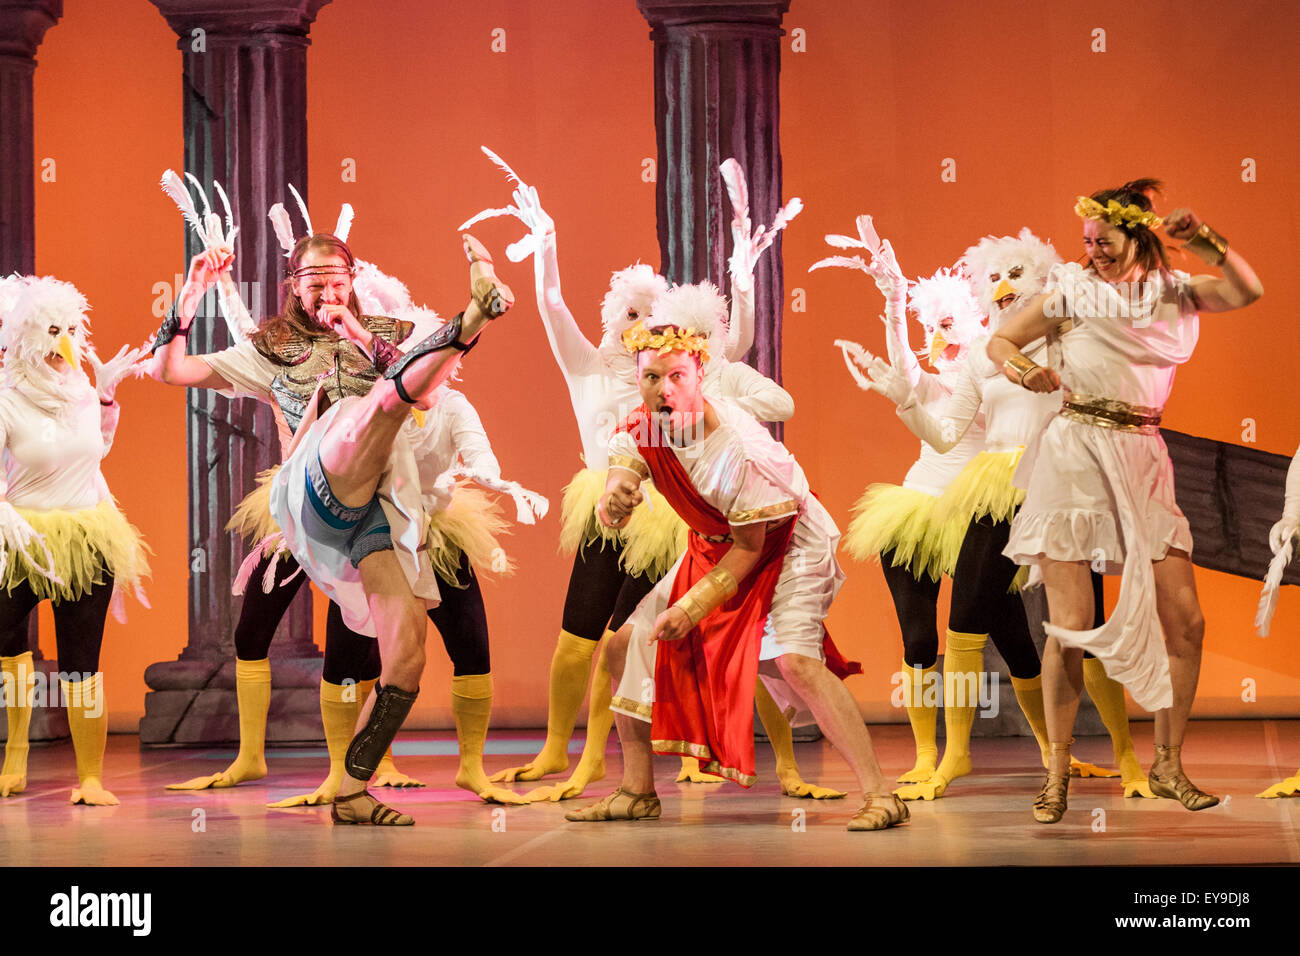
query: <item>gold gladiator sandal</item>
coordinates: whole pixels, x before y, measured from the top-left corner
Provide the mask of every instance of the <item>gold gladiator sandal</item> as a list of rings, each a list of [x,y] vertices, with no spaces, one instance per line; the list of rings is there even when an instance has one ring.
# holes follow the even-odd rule
[[[1181,746],[1167,746],[1155,745],[1156,759],[1148,775],[1148,785],[1155,796],[1177,800],[1190,811],[1198,811],[1215,806],[1220,802],[1218,797],[1204,792],[1191,783],[1181,766]]]
[[[1063,743],[1053,742],[1049,743],[1049,765],[1042,788],[1033,805],[1033,814],[1036,821],[1045,824],[1053,824],[1060,821],[1068,807],[1068,788],[1070,776],[1069,759],[1070,748],[1074,741],[1072,739]],[[1064,771],[1058,771],[1051,768],[1064,766]]]
[[[409,826],[415,823],[413,818],[383,804],[363,789],[346,797],[335,797],[331,805],[331,815],[333,823],[337,825]],[[354,806],[352,802],[365,798],[370,801],[370,807]]]

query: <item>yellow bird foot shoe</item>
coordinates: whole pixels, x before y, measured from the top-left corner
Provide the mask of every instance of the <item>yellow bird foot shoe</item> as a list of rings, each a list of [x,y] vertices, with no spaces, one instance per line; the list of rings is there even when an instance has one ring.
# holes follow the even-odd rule
[[[1125,798],[1138,798],[1157,799],[1156,794],[1152,792],[1151,788],[1146,777],[1144,777],[1132,780],[1122,781],[1122,784]]]
[[[1297,774],[1271,786],[1255,796],[1259,798],[1270,799],[1284,797],[1290,797],[1300,795],[1300,771]]]
[[[682,757],[680,771],[674,782],[681,783],[712,784],[720,784],[724,782],[724,778],[716,775],[700,772],[698,759],[691,757]]]
[[[335,799],[331,806],[331,817],[334,825],[407,826],[415,825],[413,818],[381,803],[364,789],[351,795]]]
[[[342,774],[336,776],[332,774],[311,793],[294,796],[267,804],[267,808],[289,808],[301,806],[322,806],[332,804],[336,797],[342,781]]]
[[[166,785],[166,789],[180,791],[193,791],[209,789],[223,789],[236,786],[241,783],[263,779],[267,774],[267,766],[263,757],[255,760],[237,760],[226,769],[218,773],[194,778],[180,783]]]
[[[419,788],[426,787],[425,783],[412,778],[394,767],[387,771],[382,762],[371,785],[378,787],[403,788]]]
[[[89,806],[115,806],[120,805],[120,801],[109,791],[105,789],[99,779],[89,776],[78,788],[73,790],[71,794],[71,803]]]
[[[901,784],[924,783],[932,778],[937,768],[937,754],[925,759],[919,755],[914,767],[897,777],[896,782]]]
[[[867,801],[853,816],[847,826],[849,831],[866,831],[887,829],[907,822],[910,818],[910,811],[904,802],[895,794],[869,794]]]
[[[468,771],[462,768],[455,777],[455,786],[478,795],[484,802],[506,805],[523,805],[529,802],[525,795],[517,794],[510,790],[493,785],[482,771]]]
[[[1071,757],[1070,766],[1070,777],[1088,778],[1092,777],[1099,778],[1113,778],[1121,776],[1119,771],[1106,768]]]
[[[601,822],[626,820],[659,819],[661,814],[661,804],[656,792],[642,793],[633,793],[620,787],[595,804],[583,809],[566,813],[565,820],[572,822]]]
[[[557,757],[548,757],[544,751],[524,766],[510,768],[497,772],[488,779],[492,783],[532,781],[567,771],[569,766],[567,755],[562,754]]]
[[[0,798],[15,796],[25,791],[26,787],[26,772],[19,774],[8,774],[0,775]]]
[[[777,774],[783,795],[788,797],[820,800],[845,798],[847,793],[803,781],[797,770],[791,771],[784,771],[778,770]]]
[[[582,795],[588,785],[603,779],[606,775],[603,759],[597,767],[585,768],[581,762],[573,775],[566,781],[533,789],[524,795],[527,802],[556,802],[575,798]]]

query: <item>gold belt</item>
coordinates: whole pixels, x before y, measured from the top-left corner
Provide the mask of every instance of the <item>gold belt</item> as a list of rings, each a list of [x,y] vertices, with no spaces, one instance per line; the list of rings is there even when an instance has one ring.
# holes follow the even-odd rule
[[[1126,403],[1121,401],[1088,394],[1067,392],[1061,414],[1071,420],[1100,427],[1151,435],[1158,434],[1158,427],[1161,421],[1163,409]]]
[[[715,535],[706,535],[699,532],[692,528],[690,532],[705,541],[711,543],[730,543],[734,540],[731,534]]]

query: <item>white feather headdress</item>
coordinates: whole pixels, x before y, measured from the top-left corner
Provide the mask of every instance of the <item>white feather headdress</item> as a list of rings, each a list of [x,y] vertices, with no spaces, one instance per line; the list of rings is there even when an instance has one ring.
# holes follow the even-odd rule
[[[728,320],[726,299],[712,283],[706,280],[699,283],[674,286],[655,300],[650,317],[645,324],[651,329],[667,326],[676,326],[683,329],[692,329],[711,338],[711,347],[719,331],[725,335]]]
[[[290,256],[297,240],[294,233],[291,218],[283,203],[277,202],[268,211],[268,215],[279,243],[286,257]],[[332,235],[346,244],[354,217],[353,207],[345,201],[342,205]],[[311,217],[305,202],[293,184],[286,184],[294,198],[305,227],[304,236],[314,234]]]
[[[7,366],[13,363],[44,364],[45,357],[52,351],[49,327],[53,325],[76,330],[79,345],[84,347],[89,335],[87,313],[91,308],[84,295],[70,283],[49,276],[39,277],[24,277],[18,284],[18,294],[5,314],[0,332],[0,346],[5,349]]]
[[[650,265],[638,263],[627,268],[614,272],[611,277],[609,288],[602,301],[601,310],[602,328],[605,335],[620,335],[636,321],[627,317],[629,309],[635,309],[642,320],[648,315],[656,299],[668,290],[668,283],[665,278],[655,273]]]
[[[1053,266],[1062,261],[1052,245],[1033,234],[1028,227],[1023,227],[1016,237],[1007,236],[1001,237],[987,236],[967,249],[957,264],[968,277],[983,311],[992,317],[996,311],[993,296],[994,290],[1013,268],[1019,267],[1022,271],[1020,279],[1014,283],[1022,297],[1035,295],[1045,287],[1048,274]],[[989,278],[995,274],[1000,278],[995,282]]]
[[[909,283],[907,307],[916,313],[927,333],[926,354],[930,350],[935,332],[941,319],[953,318],[952,328],[943,334],[948,342],[965,344],[974,340],[982,330],[984,316],[965,277],[960,272],[947,268],[940,268],[934,275]]]

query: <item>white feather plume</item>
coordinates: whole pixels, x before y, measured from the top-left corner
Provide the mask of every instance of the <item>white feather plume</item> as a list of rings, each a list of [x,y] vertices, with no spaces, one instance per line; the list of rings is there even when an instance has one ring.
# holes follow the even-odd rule
[[[225,213],[226,235],[226,240],[228,244],[232,241],[232,238],[236,231],[232,209],[227,195],[219,182],[214,180],[213,185],[219,197]]]
[[[306,234],[310,235],[314,234],[314,230],[311,219],[309,215],[307,207],[302,197],[292,184],[288,184],[288,188],[294,197],[306,227]]]
[[[726,160],[720,165],[720,171],[733,206],[741,208],[747,212],[749,208],[749,198],[746,178],[740,163],[733,157]]]
[[[801,198],[793,197],[779,210],[774,219],[769,231],[771,235],[783,229],[803,210],[803,204]]]
[[[187,171],[184,177],[193,184],[198,193],[203,204],[203,212],[205,222],[207,217],[211,212],[209,201],[200,181],[191,173]]]
[[[840,267],[857,269],[869,273],[868,267],[862,257],[856,256],[833,256],[821,259],[810,266],[808,271],[811,272],[823,267]]]
[[[509,181],[524,185],[523,181],[511,167],[496,153],[484,145],[480,147],[482,151],[491,161],[505,172]]]
[[[334,234],[340,241],[346,243],[353,222],[354,214],[354,210],[350,203],[345,202],[341,207]]]
[[[479,222],[488,219],[503,216],[514,216],[518,217],[520,214],[518,209],[512,205],[509,206],[485,209],[469,219],[456,228],[458,231],[462,231]]]
[[[202,232],[202,225],[192,198],[188,192],[185,182],[180,176],[171,169],[166,169],[160,180],[160,186],[179,208],[187,222],[198,232]]]
[[[291,255],[295,242],[290,216],[282,203],[276,202],[267,213],[271,222],[278,241],[284,251],[286,257]]]
[[[1293,552],[1293,542],[1288,540],[1274,556],[1264,580],[1264,586],[1260,597],[1255,624],[1257,632],[1261,637],[1268,637],[1271,625],[1271,621],[1277,606],[1283,575],[1292,558]]]

